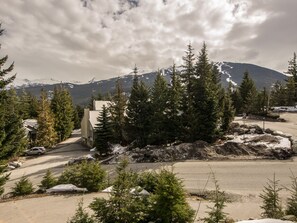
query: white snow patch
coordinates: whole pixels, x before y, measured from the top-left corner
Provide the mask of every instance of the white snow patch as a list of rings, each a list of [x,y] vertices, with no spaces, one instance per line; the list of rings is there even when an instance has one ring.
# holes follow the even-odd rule
[[[125,152],[127,148],[128,147],[124,147],[119,144],[113,144],[112,146],[112,150],[113,154],[121,154]]]
[[[243,135],[235,135],[233,139],[228,141],[239,143],[248,144],[252,143],[255,145],[266,145],[268,149],[269,148],[275,149],[276,148],[283,148],[290,149],[291,147],[291,143],[289,139],[290,138],[279,136],[274,136],[270,134],[264,134],[260,135],[256,134],[245,134]],[[252,138],[259,136],[266,136],[264,135],[271,136],[272,136],[278,139],[279,142],[277,143],[272,143],[260,141],[258,142],[251,142]]]

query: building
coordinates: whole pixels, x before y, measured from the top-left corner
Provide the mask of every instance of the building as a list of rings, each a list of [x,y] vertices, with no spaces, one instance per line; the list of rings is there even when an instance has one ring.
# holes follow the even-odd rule
[[[35,140],[36,140],[36,136],[37,132],[38,124],[36,119],[25,119],[24,121],[23,119],[23,124],[25,131],[26,134],[29,142],[31,144],[29,145],[34,144]]]
[[[109,103],[109,101],[95,101],[94,99],[93,104],[93,110],[91,110],[87,108],[84,109],[84,115],[81,122],[81,134],[83,143],[90,147],[93,147],[94,137],[94,131],[95,127],[98,122],[97,119],[99,115],[102,110],[104,104],[107,107]]]

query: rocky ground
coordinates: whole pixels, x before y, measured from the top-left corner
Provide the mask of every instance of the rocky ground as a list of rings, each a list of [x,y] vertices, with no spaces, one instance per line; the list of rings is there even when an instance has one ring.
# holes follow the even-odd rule
[[[240,160],[251,159],[274,159],[283,160],[291,158],[295,154],[294,149],[296,146],[290,135],[278,131],[274,131],[268,128],[264,130],[257,125],[246,125],[237,123],[233,123],[228,134],[213,144],[209,144],[203,141],[197,141],[193,143],[182,143],[174,145],[162,146],[148,146],[142,149],[136,148],[129,150],[128,149],[120,155],[115,156],[114,158],[108,161],[108,163],[112,163],[116,162],[124,156],[128,157],[131,162],[139,163],[144,162],[170,162],[186,160],[223,160],[236,159]]]

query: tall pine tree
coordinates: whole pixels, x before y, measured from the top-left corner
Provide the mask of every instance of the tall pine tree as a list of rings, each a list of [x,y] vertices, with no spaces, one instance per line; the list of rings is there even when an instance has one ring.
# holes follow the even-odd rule
[[[250,77],[248,72],[247,70],[244,74],[243,79],[239,87],[239,93],[240,91],[242,110],[239,112],[249,113],[253,112],[254,105],[256,96],[257,96],[257,91],[254,82]]]
[[[3,173],[5,166],[6,162],[13,157],[17,156],[24,151],[27,145],[27,142],[22,124],[22,120],[19,114],[16,95],[14,90],[6,90],[7,86],[12,83],[15,78],[15,75],[8,76],[13,69],[14,65],[13,63],[7,66],[8,55],[0,58],[0,195],[2,195],[4,191],[3,186],[9,178],[9,175]],[[0,25],[0,37],[4,31],[1,27],[1,22]],[[1,44],[0,47],[1,50]]]
[[[125,112],[127,105],[127,99],[123,92],[122,85],[119,78],[118,79],[116,83],[116,89],[115,94],[111,97],[111,101],[109,105],[109,108],[111,116],[111,120],[113,132],[113,141],[120,144],[125,145],[127,141],[127,135],[125,131]]]
[[[57,133],[59,142],[69,138],[73,130],[74,126],[73,118],[74,112],[74,110],[71,96],[68,90],[62,86],[58,86],[60,87],[55,87],[53,97],[51,101],[51,109],[54,115],[55,123],[54,128],[55,126],[55,130]]]
[[[172,68],[171,80],[171,84],[168,90],[168,103],[166,113],[166,124],[165,128],[167,133],[167,137],[169,142],[173,142],[179,139],[180,138],[181,120],[181,115],[182,93],[182,88],[179,76],[177,72],[174,64]]]
[[[108,109],[105,105],[103,105],[102,110],[97,118],[97,124],[95,125],[94,144],[94,145],[97,149],[101,155],[109,154],[110,152],[110,144],[111,142],[113,137],[112,132],[111,122],[109,114]]]
[[[36,140],[36,143],[38,146],[51,147],[55,145],[57,141],[57,134],[54,127],[55,125],[54,115],[53,114],[50,107],[50,103],[48,99],[47,93],[43,90],[42,89],[39,102],[38,113],[37,121],[38,125]]]
[[[293,58],[289,61],[288,70],[286,73],[286,74],[290,75],[287,88],[288,88],[288,105],[294,106],[297,101],[297,65],[296,54],[294,51]]]
[[[198,60],[196,64],[196,74],[197,78],[194,83],[193,97],[194,111],[195,117],[192,131],[194,140],[204,140],[208,142],[215,140],[218,135],[218,124],[219,118],[218,95],[218,86],[217,79],[213,73],[213,68],[208,59],[206,44],[204,43],[199,55]]]
[[[168,98],[168,90],[167,83],[163,76],[161,75],[161,71],[158,71],[151,93],[151,104],[153,112],[152,115],[151,119],[152,125],[152,130],[150,140],[151,144],[162,144],[166,142],[167,141],[166,124],[166,118],[167,114],[164,112],[167,110]]]
[[[149,91],[143,82],[138,82],[137,71],[137,67],[134,68],[134,78],[130,96],[127,107],[127,130],[130,143],[134,141],[135,146],[143,147],[147,145],[151,129],[151,111],[152,113],[149,97]]]

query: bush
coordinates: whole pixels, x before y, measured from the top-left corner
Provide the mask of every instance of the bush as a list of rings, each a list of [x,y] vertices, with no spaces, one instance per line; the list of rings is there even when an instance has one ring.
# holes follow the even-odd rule
[[[23,176],[16,184],[15,182],[15,187],[12,188],[12,192],[13,196],[18,196],[27,195],[33,193],[34,189],[33,190],[33,185],[29,179],[27,177]]]
[[[138,186],[139,186],[144,189],[151,193],[153,193],[155,192],[158,180],[158,174],[155,172],[142,172],[138,177]]]
[[[226,200],[225,192],[220,190],[220,188],[218,182],[215,177],[214,173],[212,173],[215,186],[214,198],[212,200],[214,204],[215,205],[211,208],[212,207],[207,207],[211,210],[208,212],[208,217],[204,218],[204,222],[211,223],[217,223],[226,221],[226,217],[227,219],[226,213],[223,212],[224,207],[226,206],[225,203],[227,199]]]
[[[151,200],[152,204],[152,210],[150,214],[151,219],[153,222],[172,223],[177,223],[182,222],[184,223],[193,222],[194,214],[195,214],[194,210],[190,207],[186,200],[186,195],[182,185],[182,182],[177,178],[175,174],[167,170],[162,170],[158,176],[158,180],[155,192],[152,196]]]
[[[125,160],[119,164],[117,168],[117,176],[113,186],[113,190],[109,199],[107,200],[103,198],[95,198],[90,207],[95,213],[96,218],[103,223],[118,223],[127,222],[131,223],[135,222],[147,222],[148,211],[148,201],[147,196],[138,196],[140,195],[130,193],[131,189],[136,186],[136,174],[126,169],[128,164],[126,160]]]
[[[292,178],[292,183],[291,188],[287,189],[291,192],[291,196],[288,198],[287,205],[286,214],[289,215],[293,215],[297,217],[297,177],[296,177],[292,174],[291,180]]]
[[[106,186],[106,177],[107,175],[105,170],[103,170],[100,164],[96,162],[84,162],[82,163],[67,167],[63,172],[59,178],[58,181],[59,184],[73,184],[78,187],[87,188],[88,191],[96,192],[102,189]]]
[[[95,220],[91,217],[89,215],[84,209],[83,206],[83,201],[81,200],[78,205],[78,209],[77,207],[75,215],[71,218],[71,219],[66,222],[68,223],[95,223]]]
[[[283,213],[279,195],[279,191],[283,189],[278,186],[279,180],[275,180],[275,173],[272,181],[270,178],[269,181],[265,187],[264,186],[263,192],[264,193],[260,194],[260,199],[261,197],[263,201],[263,205],[261,207],[264,211],[262,214],[263,217],[268,218],[280,219],[283,215]]]
[[[39,185],[40,189],[48,189],[56,185],[57,185],[57,179],[53,176],[51,171],[49,170],[47,170],[47,171],[41,182],[41,185]]]
[[[4,174],[4,171],[6,167],[6,165],[0,165],[0,197],[4,192],[4,186],[7,181],[9,178],[10,174]]]

